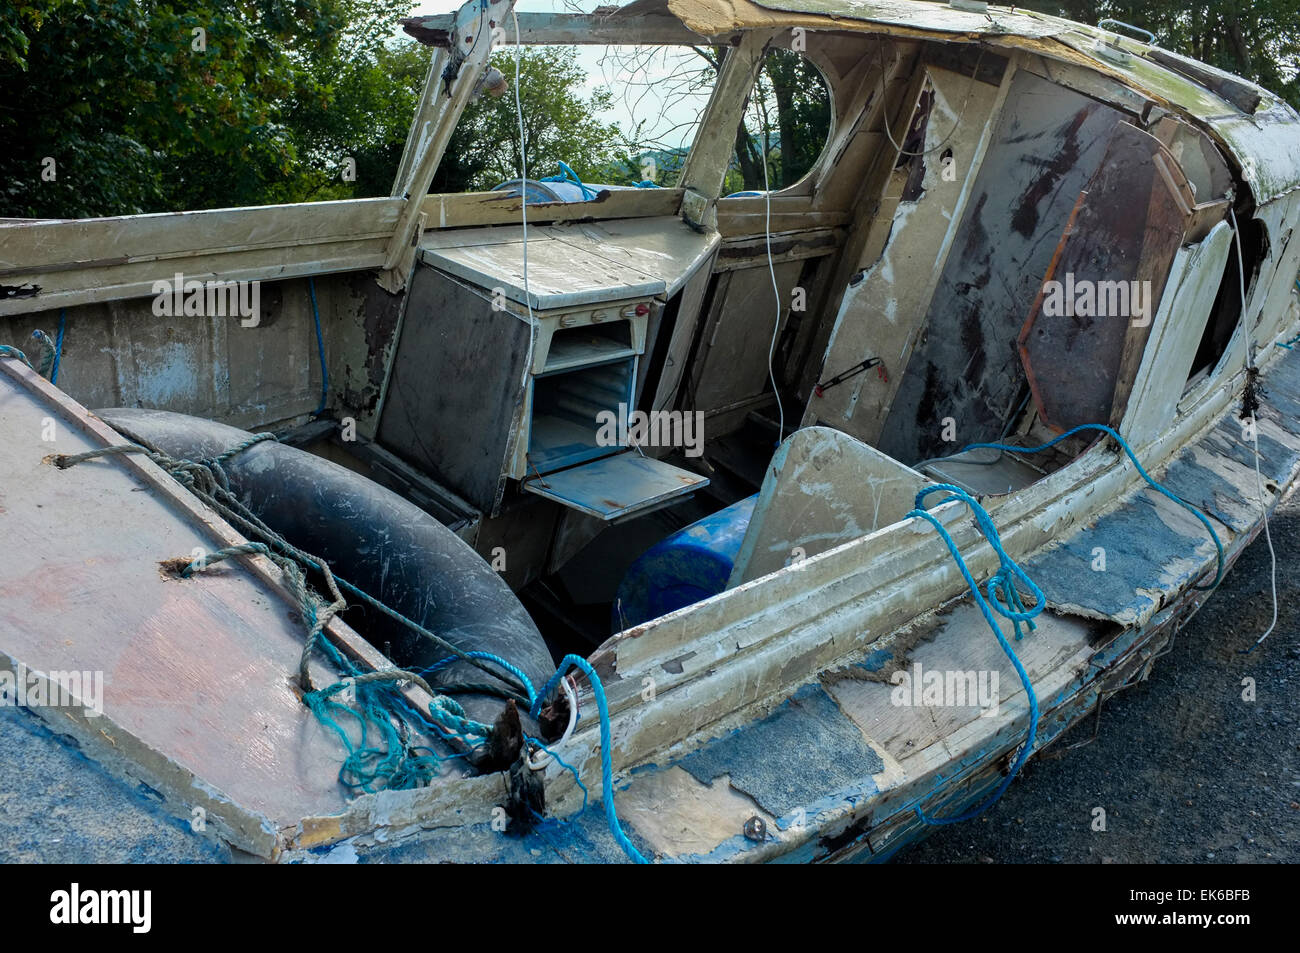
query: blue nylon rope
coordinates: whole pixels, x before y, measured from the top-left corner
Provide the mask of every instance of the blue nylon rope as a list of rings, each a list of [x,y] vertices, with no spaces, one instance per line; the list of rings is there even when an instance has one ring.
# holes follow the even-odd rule
[[[990,797],[981,804],[958,816],[946,818],[931,818],[918,806],[914,809],[924,823],[936,826],[961,822],[977,816],[995,804],[1015,778],[1033,748],[1039,720],[1038,701],[1027,673],[994,617],[994,611],[1011,621],[1018,641],[1022,636],[1021,623],[1036,629],[1033,619],[1045,609],[1046,599],[1042,591],[1004,550],[998,533],[987,512],[968,492],[950,484],[937,484],[924,489],[916,495],[915,508],[906,516],[924,518],[937,531],[962,574],[982,614],[1017,673],[1025,690],[1030,706],[1030,722],[1027,737],[1010,771]],[[951,536],[941,522],[924,508],[924,497],[935,492],[948,492],[939,505],[955,500],[963,502],[971,509],[981,532],[999,558],[1000,567],[987,584],[987,602]],[[1031,610],[1025,608],[1014,583],[1017,578],[1026,584],[1037,602]]]
[[[482,651],[470,651],[465,653],[465,658],[476,658],[491,662],[498,665],[506,671],[518,678],[528,697],[529,710],[538,705],[538,696],[528,676],[520,669],[497,655]],[[424,676],[450,665],[463,660],[460,656],[450,656],[436,662],[432,665],[420,670],[420,674]]]
[[[1082,424],[1037,447],[1021,447],[997,443],[980,443],[970,444],[961,451],[980,449],[991,449],[1005,452],[1036,453],[1048,449],[1069,437],[1083,431],[1097,431],[1110,436],[1117,442],[1134,465],[1138,473],[1150,487],[1168,498],[1191,513],[1205,526],[1215,545],[1217,553],[1217,567],[1214,582],[1204,586],[1193,586],[1195,590],[1205,591],[1215,589],[1223,579],[1226,559],[1223,544],[1208,517],[1197,508],[1162,485],[1148,474],[1125,439],[1116,431],[1108,426],[1097,424]]]
[[[55,350],[50,378],[51,384],[56,384],[57,380],[65,331],[66,315],[66,309],[61,309],[58,329],[56,335]]]
[[[315,413],[317,417],[325,411],[328,397],[328,375],[323,338],[314,286],[314,277],[308,276],[308,283],[309,292],[315,324],[315,330],[318,346],[318,351],[322,375],[321,396],[321,402]]]
[[[558,685],[559,681],[570,667],[576,667],[586,674],[591,684],[597,705],[600,721],[603,802],[610,831],[615,840],[629,858],[640,864],[649,864],[648,860],[640,853],[623,831],[616,812],[613,795],[612,745],[608,704],[600,679],[587,660],[571,653],[563,659],[534,702],[530,714],[533,718],[537,717],[543,701]]]
[[[569,165],[562,160],[558,162],[561,173],[557,175],[547,177],[539,180],[543,182],[570,182],[578,186],[586,200],[597,198],[597,192],[585,185]]]
[[[960,570],[983,615],[1020,678],[1030,703],[1030,726],[1026,740],[1008,774],[991,796],[981,804],[955,817],[938,819],[928,817],[918,805],[916,812],[925,823],[933,825],[956,823],[974,818],[995,804],[1016,776],[1033,748],[1039,717],[1037,699],[1027,674],[993,616],[993,610],[1012,620],[1017,640],[1021,637],[1020,622],[1035,626],[1031,618],[1044,610],[1045,598],[1041,590],[1006,553],[995,528],[984,508],[965,491],[952,485],[942,484],[926,488],[916,495],[916,508],[907,515],[923,518],[939,533]],[[989,601],[985,600],[953,540],[943,525],[922,507],[926,494],[941,491],[950,493],[941,503],[955,500],[965,502],[975,515],[978,526],[998,556],[1001,566],[987,584]],[[1032,453],[1041,452],[1082,431],[1097,431],[1112,437],[1120,446],[1148,485],[1196,516],[1209,532],[1217,550],[1217,570],[1214,582],[1194,589],[1206,590],[1215,588],[1222,581],[1225,565],[1223,544],[1206,515],[1152,478],[1141,464],[1125,439],[1115,429],[1099,424],[1084,424],[1076,427],[1037,447],[1022,447],[998,443],[978,443],[969,445],[961,451],[987,449],[1003,452]],[[1025,611],[1013,584],[1016,577],[1027,584],[1038,601],[1033,610]],[[999,593],[1010,608],[1005,608],[998,598]]]

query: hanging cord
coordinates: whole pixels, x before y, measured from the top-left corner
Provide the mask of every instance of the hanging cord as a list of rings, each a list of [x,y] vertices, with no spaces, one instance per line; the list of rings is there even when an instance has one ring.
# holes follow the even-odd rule
[[[555,689],[560,680],[570,668],[578,668],[586,674],[591,684],[598,710],[600,726],[603,802],[610,831],[615,840],[630,859],[639,864],[650,863],[632,843],[622,829],[614,803],[613,794],[612,744],[608,704],[600,679],[591,665],[582,657],[571,654],[566,656],[538,695],[529,714],[534,718],[538,717],[543,700]]]
[[[883,51],[883,42],[877,33],[878,58],[880,66],[879,83],[881,92],[882,114],[882,125],[891,144],[902,157],[921,157],[932,153],[946,146],[960,127],[972,94],[984,53],[984,46],[980,44],[979,55],[961,108],[950,131],[941,142],[931,148],[916,152],[908,152],[894,140],[885,108],[885,86],[884,82],[885,66]]]
[[[1259,445],[1256,411],[1257,400],[1248,395],[1243,404],[1243,411],[1248,411],[1251,428],[1257,495],[1263,511],[1264,530],[1270,556],[1271,572],[1272,619],[1264,633],[1247,649],[1241,650],[1242,654],[1248,654],[1261,644],[1275,629],[1278,618],[1277,575],[1277,557],[1271,537],[1269,510],[1264,492],[1260,463],[1261,457]],[[1244,259],[1241,248],[1240,232],[1234,210],[1230,205],[1229,212],[1231,219],[1238,263],[1239,290],[1241,299],[1241,319],[1246,320],[1247,301],[1244,280]],[[1255,388],[1258,371],[1255,363],[1254,348],[1254,333],[1246,338],[1247,388]]]
[[[524,297],[528,316],[529,330],[529,344],[521,385],[527,390],[531,377],[534,357],[536,330],[532,306],[529,281],[527,217],[528,194],[527,189],[527,171],[525,151],[526,138],[521,101],[520,84],[522,39],[520,33],[517,13],[512,6],[511,13],[516,33],[514,91],[519,132],[520,178],[523,185],[521,201],[522,229],[522,254]]]
[[[51,371],[50,380],[51,384],[56,384],[59,370],[65,331],[66,319],[66,309],[60,309],[60,316],[55,345],[54,357]]]
[[[1026,624],[1030,630],[1036,629],[1034,618],[1044,610],[1047,599],[1042,591],[1004,550],[998,533],[987,511],[965,490],[950,484],[937,484],[921,490],[915,498],[915,508],[906,516],[923,518],[938,532],[962,574],[975,601],[1002,649],[1019,676],[1029,701],[1029,727],[1027,736],[1008,774],[989,798],[976,807],[957,816],[945,818],[930,818],[918,804],[914,810],[924,823],[935,826],[957,823],[974,818],[994,805],[1014,780],[1034,746],[1039,718],[1038,702],[1030,678],[994,616],[994,611],[1011,621],[1016,640],[1022,639],[1021,625]],[[938,505],[957,500],[964,502],[974,515],[978,529],[998,556],[1000,567],[987,582],[987,600],[980,589],[950,534],[941,522],[925,509],[924,498],[935,491],[949,493]],[[1036,601],[1032,609],[1026,609],[1016,586],[1016,580],[1024,582]]]
[[[322,378],[320,403],[314,415],[319,416],[325,412],[328,398],[328,372],[325,351],[313,276],[308,276],[308,287],[315,327]]]
[[[1152,478],[1144,468],[1127,442],[1118,432],[1107,426],[1098,424],[1082,424],[1037,447],[1026,447],[996,443],[977,443],[968,445],[961,452],[977,449],[988,449],[1006,452],[1031,454],[1045,451],[1075,434],[1085,431],[1096,431],[1106,434],[1116,441],[1133,464],[1139,474],[1149,486],[1188,511],[1204,525],[1212,538],[1217,552],[1217,568],[1215,578],[1210,584],[1193,586],[1193,590],[1204,591],[1215,589],[1222,580],[1226,569],[1226,560],[1223,544],[1208,517],[1199,509],[1174,493]]]
[[[781,325],[782,302],[775,271],[771,232],[771,195],[769,179],[769,134],[765,107],[763,127],[764,146],[763,159],[765,208],[766,254],[774,293],[775,307],[775,320],[769,348],[768,359],[769,378],[778,407],[778,448],[784,439],[784,417],[783,404],[774,371],[773,363],[774,351]]]

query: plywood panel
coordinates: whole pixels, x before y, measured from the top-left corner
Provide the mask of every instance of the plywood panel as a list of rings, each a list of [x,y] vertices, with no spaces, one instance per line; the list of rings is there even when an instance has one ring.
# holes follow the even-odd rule
[[[1024,380],[1014,342],[1040,288],[1057,239],[1080,191],[1098,167],[1105,149],[1105,135],[1123,115],[1116,110],[1022,70],[1015,76],[929,310],[923,335],[910,359],[877,445],[889,455],[909,463],[951,452],[967,443],[998,438]],[[943,419],[952,416],[956,425],[956,443],[943,441]]]
[[[872,357],[880,358],[891,375],[865,374],[809,398],[805,421],[820,421],[868,442],[876,440],[926,315],[938,276],[948,253],[956,220],[967,197],[968,183],[978,167],[979,155],[1000,87],[931,66],[929,74],[933,97],[925,123],[922,148],[930,154],[914,157],[894,173],[881,206],[895,211],[884,249],[855,276],[844,295],[822,366],[822,379],[828,379]],[[919,170],[919,188],[908,188],[909,177]],[[941,159],[948,149],[949,161]]]

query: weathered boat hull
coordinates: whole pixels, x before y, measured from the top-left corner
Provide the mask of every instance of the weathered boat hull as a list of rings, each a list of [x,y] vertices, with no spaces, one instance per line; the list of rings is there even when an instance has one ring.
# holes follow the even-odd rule
[[[368,510],[363,523],[400,528],[451,515],[478,557],[504,556],[510,587],[527,594],[566,650],[588,658],[573,731],[548,739],[557,758],[527,777],[544,790],[547,821],[525,837],[504,836],[499,822],[510,779],[453,768],[414,788],[341,797],[324,735],[285,686],[293,640],[273,571],[256,558],[183,587],[151,570],[196,542],[232,544],[238,536],[140,460],[101,461],[51,480],[46,447],[31,436],[43,410],[72,426],[55,449],[82,450],[118,439],[82,409],[15,361],[2,360],[22,547],[5,555],[24,582],[5,591],[16,639],[0,660],[90,658],[111,667],[128,689],[107,712],[113,731],[51,717],[94,757],[159,790],[174,815],[197,805],[221,818],[220,836],[268,859],[617,860],[626,853],[664,862],[884,860],[949,817],[985,802],[1020,753],[1034,755],[1151,668],[1300,472],[1300,358],[1294,280],[1300,266],[1300,115],[1256,86],[1150,46],[1049,17],[993,9],[986,16],[932,4],[642,2],[609,19],[542,15],[519,27],[536,42],[608,41],[622,24],[651,43],[702,43],[729,49],[679,188],[601,193],[591,201],[528,205],[503,196],[424,196],[441,150],[488,52],[475,47],[461,60],[453,37],[475,34],[477,3],[411,30],[437,47],[412,136],[391,198],[307,207],[186,213],[164,223],[153,217],[6,226],[5,273],[35,290],[0,303],[14,341],[68,307],[68,383],[90,405],[148,404],[241,425],[286,427],[324,457],[360,461],[416,504]],[[831,130],[823,157],[779,192],[722,199],[737,126],[768,52],[797,30],[817,38],[807,55],[827,82]],[[51,524],[36,487],[64,508],[83,511],[91,495],[131,528],[126,555],[114,553],[107,518],[86,537],[137,593],[90,574],[108,630],[88,647],[50,640],[29,589],[43,580],[30,548],[69,576],[84,571],[64,527]],[[285,532],[383,591],[386,580],[351,541],[351,514],[310,494],[340,475],[261,445],[230,463]],[[193,272],[267,283],[267,306],[250,327],[219,319],[161,321],[145,296],[183,258]],[[486,566],[475,566],[488,640],[537,682],[551,673],[534,625]],[[667,540],[670,560],[715,579],[628,621],[618,614],[618,583],[634,558]],[[1037,626],[1004,649],[970,591],[1015,565],[1033,582]],[[614,448],[595,426],[613,408],[700,415],[709,438]],[[681,526],[728,520],[727,509],[758,492],[723,560],[675,560]],[[242,433],[202,423],[203,439],[165,428],[149,437],[146,411],[112,411],[120,426],[177,453],[202,457]],[[202,651],[193,671],[156,680],[169,716],[156,728],[142,704],[156,668],[178,653],[175,620]],[[1125,290],[1119,312],[1061,311],[1057,293],[1078,280]],[[237,704],[216,704],[217,716],[188,689],[248,669]],[[365,668],[390,661],[336,619],[326,633]],[[279,453],[294,472],[293,498],[257,481],[259,461]],[[467,589],[441,593],[434,627],[455,625]],[[966,493],[915,514],[918,493],[949,484]],[[976,459],[964,444],[998,444],[997,459]]]

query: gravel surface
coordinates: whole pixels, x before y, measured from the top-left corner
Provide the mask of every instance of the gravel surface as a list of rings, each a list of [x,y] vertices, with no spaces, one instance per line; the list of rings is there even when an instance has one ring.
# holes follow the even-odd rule
[[[1279,617],[1275,632],[1249,655],[1240,654],[1266,630],[1272,615],[1269,551],[1263,533],[1243,554],[1220,587],[1179,634],[1172,651],[1157,662],[1150,677],[1106,701],[1097,739],[1058,758],[1031,761],[993,810],[965,824],[943,828],[899,857],[901,863],[1159,863],[1168,862],[1247,863],[1300,862],[1300,722],[1295,695],[1300,682],[1300,498],[1293,496],[1280,507],[1270,524],[1277,554]],[[1096,721],[1090,715],[1048,750],[1057,751],[1091,737]],[[1093,830],[1095,808],[1105,809],[1105,831]],[[1243,700],[1244,679],[1254,679],[1255,700]]]

